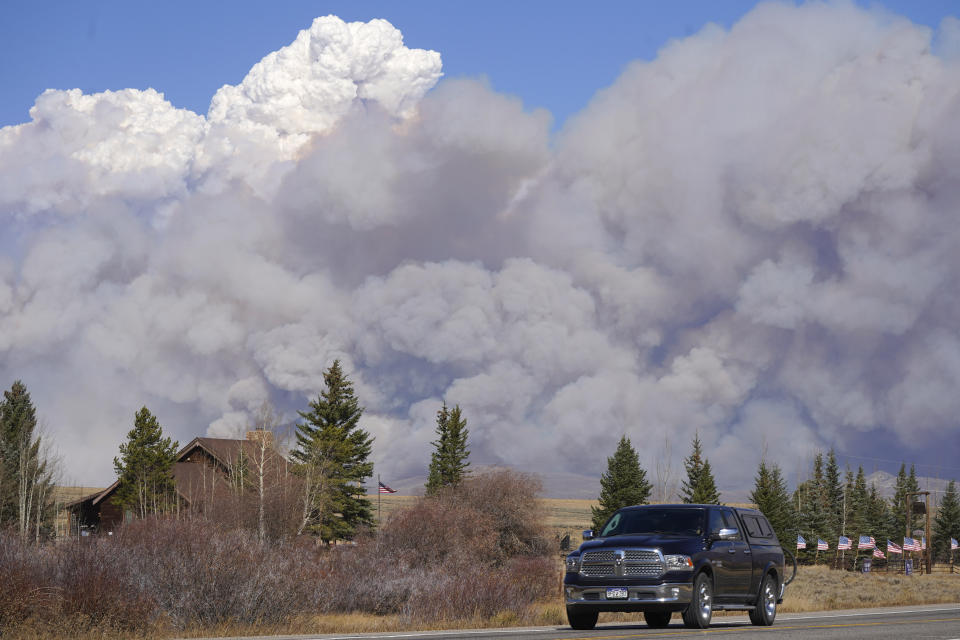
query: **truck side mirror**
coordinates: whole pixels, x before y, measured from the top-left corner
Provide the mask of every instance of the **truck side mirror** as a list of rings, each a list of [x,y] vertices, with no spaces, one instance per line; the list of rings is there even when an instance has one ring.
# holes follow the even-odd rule
[[[590,540],[594,538],[594,531],[592,530],[584,530],[582,533],[583,540],[586,541]]]
[[[722,528],[715,535],[715,539],[727,541],[732,540],[736,540],[739,535],[738,529],[734,528]]]

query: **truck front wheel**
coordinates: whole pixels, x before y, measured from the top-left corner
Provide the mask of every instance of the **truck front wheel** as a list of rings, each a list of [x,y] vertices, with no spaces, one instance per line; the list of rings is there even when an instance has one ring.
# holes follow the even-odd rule
[[[712,615],[712,582],[710,576],[706,573],[700,573],[694,581],[692,598],[690,604],[683,612],[682,617],[685,626],[689,628],[705,629],[709,626]]]
[[[598,619],[598,611],[579,611],[567,606],[567,615],[570,626],[576,630],[590,630],[594,628]]]
[[[672,616],[671,611],[646,611],[644,614],[644,618],[647,625],[651,628],[655,628],[659,629],[668,627]]]
[[[777,605],[776,581],[772,574],[767,574],[762,581],[755,608],[749,612],[751,623],[758,626],[771,626],[775,620]]]

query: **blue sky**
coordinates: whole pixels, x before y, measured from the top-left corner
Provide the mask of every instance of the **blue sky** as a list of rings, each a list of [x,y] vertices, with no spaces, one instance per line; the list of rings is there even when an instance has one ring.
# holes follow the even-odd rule
[[[0,126],[26,122],[35,97],[48,88],[80,88],[86,93],[127,88],[155,88],[175,105],[204,114],[215,91],[224,84],[238,84],[251,66],[268,53],[286,45],[317,16],[335,14],[348,21],[386,18],[403,32],[407,47],[433,49],[442,53],[445,77],[485,75],[497,91],[520,96],[528,107],[544,107],[554,115],[555,127],[584,106],[598,89],[610,85],[630,60],[651,59],[668,40],[689,36],[710,21],[729,27],[757,3],[752,1],[604,2],[585,10],[584,3],[567,1],[405,2],[367,1],[262,3],[243,0],[226,4],[177,0],[160,3],[141,3],[110,0],[41,2],[6,0],[0,21]],[[943,16],[957,13],[955,0],[895,1],[879,4],[916,22],[935,27]]]

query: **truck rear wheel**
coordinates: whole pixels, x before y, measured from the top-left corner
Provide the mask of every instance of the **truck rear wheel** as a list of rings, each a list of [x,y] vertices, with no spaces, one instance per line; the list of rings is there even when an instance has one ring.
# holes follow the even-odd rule
[[[759,626],[771,626],[775,620],[776,614],[777,604],[776,581],[772,574],[767,574],[762,581],[756,604],[756,608],[749,613],[751,624]]]
[[[644,618],[647,625],[651,628],[664,628],[668,627],[673,613],[669,611],[644,611]]]
[[[567,606],[567,615],[570,626],[576,630],[590,630],[594,628],[598,619],[598,611],[579,611]]]
[[[709,627],[712,615],[712,582],[710,576],[705,573],[700,573],[694,580],[692,599],[688,607],[683,612],[682,617],[685,627],[703,629]]]

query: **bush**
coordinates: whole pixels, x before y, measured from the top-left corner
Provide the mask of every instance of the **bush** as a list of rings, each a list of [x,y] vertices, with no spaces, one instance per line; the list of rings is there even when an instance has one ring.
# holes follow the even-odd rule
[[[537,483],[530,477],[508,471],[496,471],[467,480],[461,488],[419,501],[410,509],[397,513],[378,534],[359,540],[357,544],[327,547],[308,537],[262,545],[252,532],[223,526],[198,517],[141,520],[125,525],[114,536],[65,541],[58,545],[28,545],[13,535],[0,534],[0,574],[5,578],[0,593],[0,628],[5,632],[27,622],[41,629],[61,629],[68,620],[74,634],[86,631],[207,628],[230,624],[281,625],[303,615],[356,612],[398,616],[409,622],[426,623],[464,619],[516,619],[536,600],[554,595],[560,574],[553,558],[545,553],[537,497]]]

